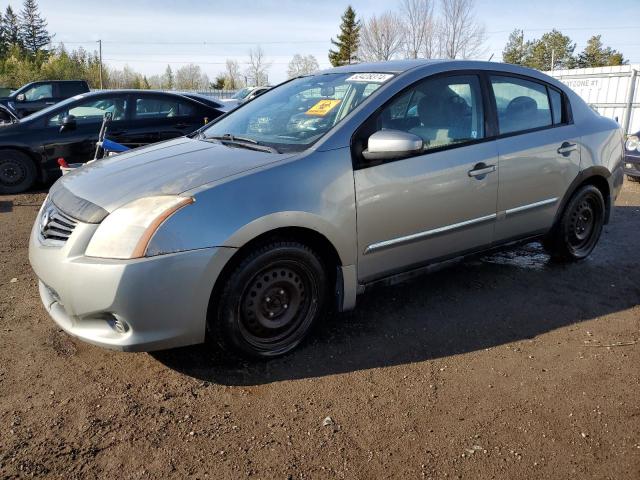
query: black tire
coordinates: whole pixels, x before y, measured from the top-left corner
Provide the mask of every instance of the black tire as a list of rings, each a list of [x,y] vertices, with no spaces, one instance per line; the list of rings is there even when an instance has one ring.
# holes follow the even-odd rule
[[[567,204],[559,220],[543,243],[547,250],[555,260],[568,262],[581,260],[587,257],[594,249],[600,237],[604,223],[605,215],[605,204],[603,196],[599,189],[592,185],[585,185],[575,192]]]
[[[221,294],[213,300],[208,327],[210,336],[225,350],[254,358],[274,358],[288,353],[301,343],[323,312],[327,302],[327,275],[320,258],[312,249],[298,242],[278,241],[260,247],[248,254],[226,278]]]
[[[36,180],[37,176],[37,172],[35,164],[29,156],[19,151],[13,150],[0,150],[0,194],[13,194],[25,191],[32,187]]]

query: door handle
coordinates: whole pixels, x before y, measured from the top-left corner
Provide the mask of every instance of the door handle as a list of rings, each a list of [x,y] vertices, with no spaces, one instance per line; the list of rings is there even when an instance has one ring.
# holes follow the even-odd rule
[[[48,105],[53,105],[56,103],[52,101],[53,102],[45,102],[47,106]]]
[[[488,174],[493,172],[497,169],[495,165],[487,165],[482,162],[475,165],[472,170],[468,170],[468,177],[475,177],[481,179]]]
[[[179,123],[175,124],[175,127],[178,128],[184,128],[188,126],[190,124],[184,123]]]
[[[569,156],[569,154],[573,151],[577,150],[577,144],[568,142],[563,142],[561,146],[557,149],[557,153],[562,155],[565,156]]]

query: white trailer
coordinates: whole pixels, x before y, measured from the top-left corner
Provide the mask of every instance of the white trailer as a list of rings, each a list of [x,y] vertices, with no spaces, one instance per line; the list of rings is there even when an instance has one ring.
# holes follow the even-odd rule
[[[545,73],[561,81],[574,91],[603,116],[617,120],[627,134],[634,133],[640,130],[640,64],[633,65],[549,71]]]

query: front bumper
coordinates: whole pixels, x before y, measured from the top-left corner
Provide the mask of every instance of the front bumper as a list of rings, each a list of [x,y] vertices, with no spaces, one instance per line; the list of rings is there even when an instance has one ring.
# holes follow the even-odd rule
[[[640,156],[625,155],[624,160],[624,174],[635,177],[640,177]]]
[[[207,309],[212,288],[223,267],[236,250],[231,248],[208,248],[133,260],[114,260],[85,257],[83,253],[97,225],[79,223],[70,238],[61,246],[50,246],[40,237],[37,219],[31,234],[29,252],[30,263],[39,279],[40,295],[46,310],[57,324],[68,333],[90,343],[112,349],[128,351],[149,351],[201,343],[205,338]]]

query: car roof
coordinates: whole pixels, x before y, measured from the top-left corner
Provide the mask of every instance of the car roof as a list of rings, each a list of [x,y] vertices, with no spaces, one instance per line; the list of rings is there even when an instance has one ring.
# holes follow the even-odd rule
[[[395,60],[376,62],[371,62],[351,64],[324,70],[317,73],[369,73],[367,72],[401,73],[420,66],[424,66],[432,64],[445,62],[448,60],[430,59],[407,59],[403,60]]]

